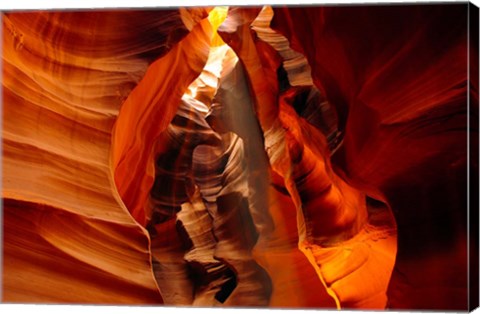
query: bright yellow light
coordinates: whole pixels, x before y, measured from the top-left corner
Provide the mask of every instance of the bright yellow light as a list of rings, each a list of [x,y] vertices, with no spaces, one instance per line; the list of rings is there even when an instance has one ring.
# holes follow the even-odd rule
[[[208,19],[210,22],[213,28],[213,35],[211,47],[217,47],[225,44],[217,32],[218,27],[223,23],[226,18],[228,11],[228,6],[218,6],[213,9],[209,14]]]

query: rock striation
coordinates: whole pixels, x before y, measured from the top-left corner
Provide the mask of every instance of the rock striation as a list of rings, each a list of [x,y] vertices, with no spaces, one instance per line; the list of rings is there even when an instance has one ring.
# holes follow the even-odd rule
[[[478,81],[470,82],[467,75],[467,4],[427,5],[412,6],[252,7],[181,8],[165,10],[112,10],[9,12],[2,14],[3,108],[2,140],[3,258],[3,300],[7,302],[124,304],[361,309],[467,309],[467,298],[467,166],[478,173],[478,143],[469,144],[475,159],[467,159],[467,131],[478,135],[478,107],[466,105],[467,97],[478,102]],[[478,45],[469,48],[478,55]]]

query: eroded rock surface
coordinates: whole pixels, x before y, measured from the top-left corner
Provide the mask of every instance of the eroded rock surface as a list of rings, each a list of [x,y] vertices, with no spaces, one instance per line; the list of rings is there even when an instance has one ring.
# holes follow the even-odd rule
[[[466,4],[443,5],[336,7],[249,7],[185,8],[165,10],[4,13],[3,18],[3,157],[4,265],[3,282],[4,300],[9,302],[166,304],[171,305],[383,309],[387,308],[466,309],[466,275],[466,131],[478,132],[478,120],[467,128],[467,57]],[[471,106],[469,114],[478,118],[478,108]],[[471,96],[478,101],[477,81]],[[478,160],[478,142],[471,147]]]

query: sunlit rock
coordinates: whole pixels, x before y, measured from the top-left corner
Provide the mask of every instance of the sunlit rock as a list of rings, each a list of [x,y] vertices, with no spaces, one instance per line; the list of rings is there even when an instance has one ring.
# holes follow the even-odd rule
[[[478,245],[469,253],[466,214],[467,166],[478,176],[478,143],[467,144],[467,131],[478,137],[478,118],[477,106],[467,107],[467,99],[478,103],[478,79],[468,80],[467,65],[478,66],[478,59],[467,60],[467,51],[478,56],[478,45],[468,43],[467,4],[332,7],[245,7],[179,8],[167,10],[111,10],[12,12],[2,14],[3,110],[2,146],[3,250],[3,297],[6,302],[154,304],[181,306],[231,306],[360,309],[467,309],[467,257],[478,256]]]

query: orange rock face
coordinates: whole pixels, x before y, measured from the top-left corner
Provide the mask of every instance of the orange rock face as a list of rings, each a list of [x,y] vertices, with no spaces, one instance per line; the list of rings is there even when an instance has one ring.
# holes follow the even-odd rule
[[[469,225],[466,201],[468,169],[472,172],[469,183],[478,185],[478,143],[472,140],[467,151],[467,134],[478,136],[478,80],[469,80],[467,64],[478,68],[478,60],[467,61],[467,49],[478,56],[478,41],[469,43],[467,28],[468,4],[446,5],[280,8],[233,7],[67,12],[3,13],[2,133],[3,263],[3,300],[7,302],[145,304],[360,309],[467,309],[473,305],[466,298],[479,284],[467,277],[468,262],[478,265],[478,225]],[[472,8],[471,20],[479,17]]]

